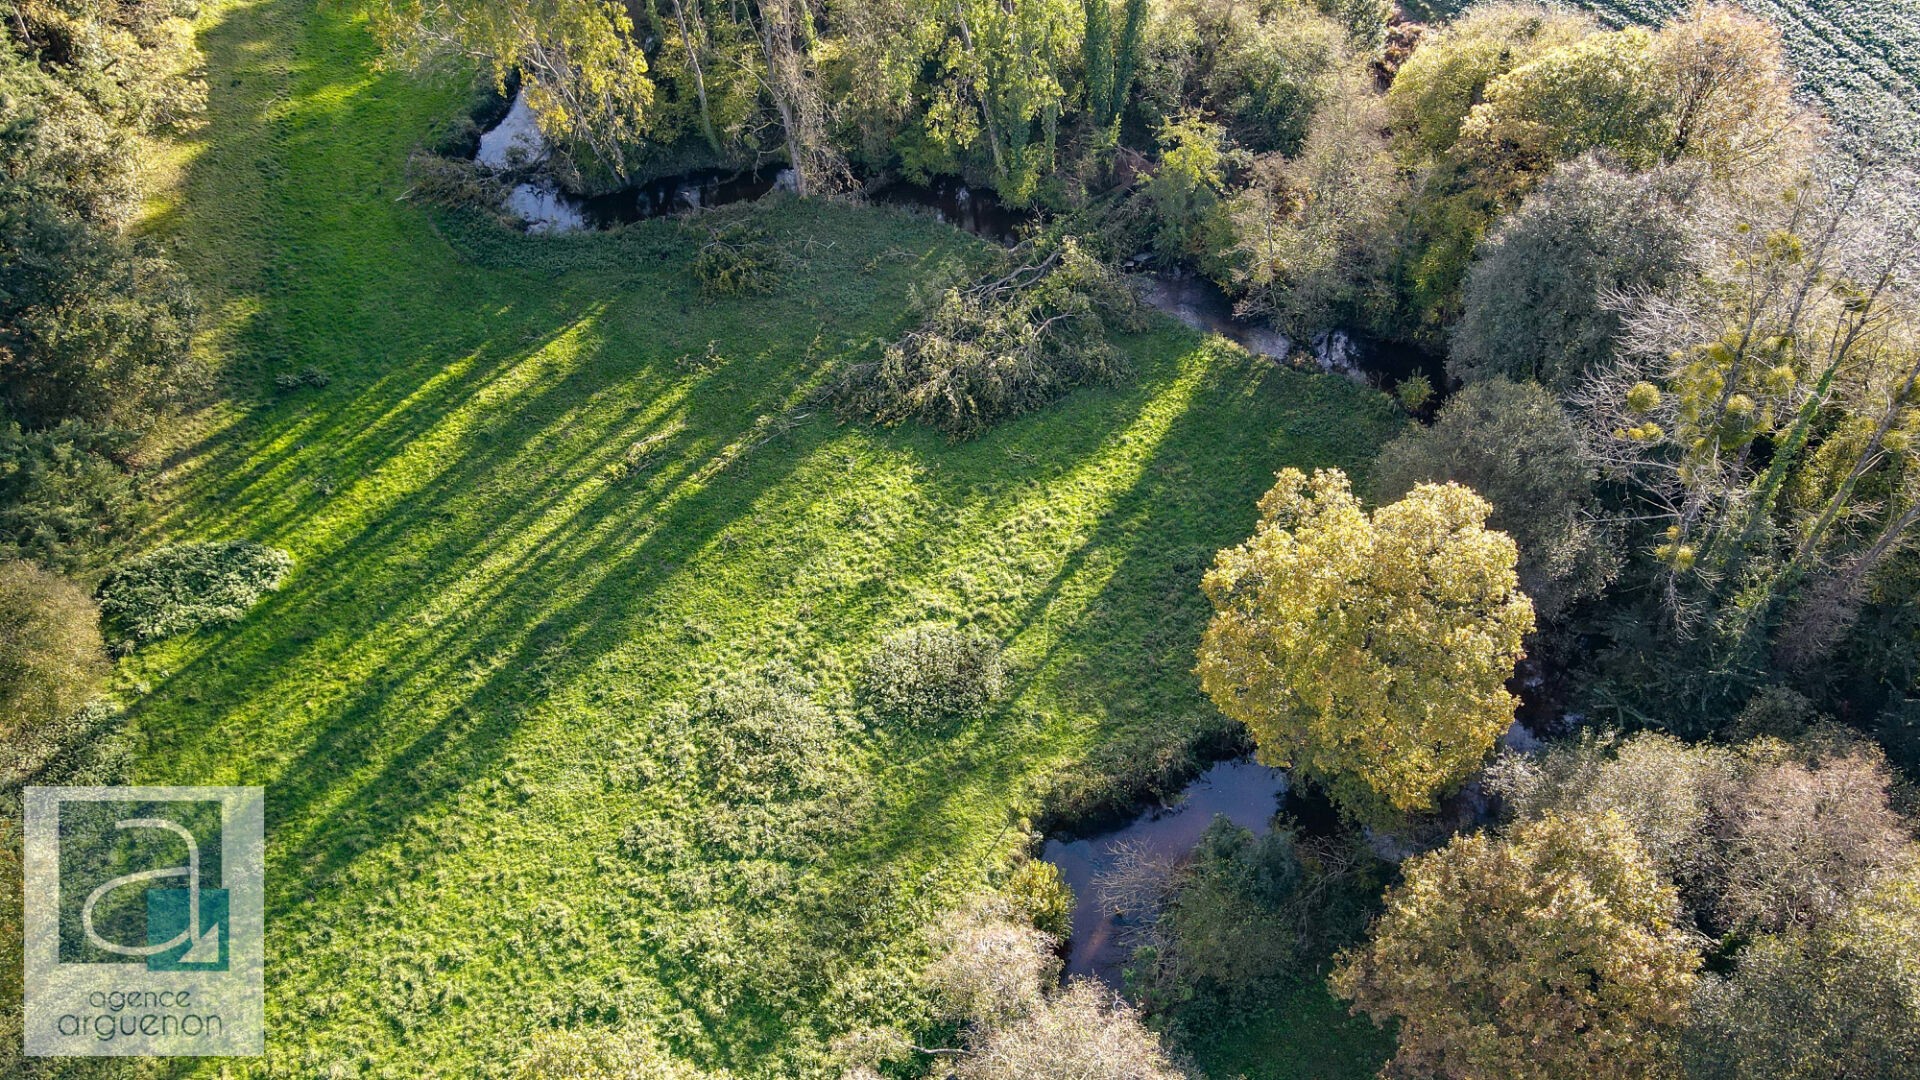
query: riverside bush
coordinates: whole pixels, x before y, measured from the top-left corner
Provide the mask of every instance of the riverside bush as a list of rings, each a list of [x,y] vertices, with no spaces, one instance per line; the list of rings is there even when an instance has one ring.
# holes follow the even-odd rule
[[[1055,864],[1038,858],[1027,858],[1020,862],[1009,876],[1004,890],[1016,907],[1027,914],[1035,928],[1060,941],[1066,940],[1071,933],[1071,920],[1075,905],[1075,895]]]
[[[264,595],[278,588],[293,563],[289,553],[250,540],[172,545],[134,559],[103,582],[99,595],[102,613],[108,624],[137,640],[153,640],[239,619]]]

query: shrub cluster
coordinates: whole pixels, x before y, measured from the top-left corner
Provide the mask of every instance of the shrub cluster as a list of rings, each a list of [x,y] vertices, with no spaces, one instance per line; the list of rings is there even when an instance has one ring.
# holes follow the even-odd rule
[[[281,550],[245,540],[210,543],[193,543],[164,547],[132,561],[110,576],[99,589],[101,610],[109,625],[137,640],[153,640],[239,619],[265,594],[278,588],[292,565],[291,555]]]
[[[139,477],[117,464],[130,450],[137,436],[123,429],[72,419],[42,430],[24,430],[17,423],[0,423],[0,558],[19,557],[67,573],[82,568],[91,558],[118,545],[139,517],[142,508]]]
[[[657,732],[679,743],[674,753],[688,769],[683,775],[698,789],[682,825],[688,841],[728,861],[759,860],[806,867],[827,858],[832,844],[843,839],[865,819],[868,793],[859,782],[848,748],[854,728],[845,716],[814,701],[811,683],[784,666],[773,665],[731,674],[705,687],[687,707],[668,710]]]
[[[1055,864],[1038,858],[1026,858],[1015,866],[1003,889],[1014,906],[1024,913],[1035,928],[1059,941],[1065,941],[1070,935],[1075,896]]]
[[[737,296],[770,293],[778,282],[778,274],[785,254],[764,228],[744,221],[736,221],[707,229],[707,239],[698,252],[692,264],[692,271],[704,293],[710,296]]]
[[[1129,985],[1145,1006],[1166,1014],[1191,1031],[1209,1030],[1240,1015],[1246,1006],[1288,981],[1312,976],[1338,949],[1359,939],[1377,906],[1381,865],[1353,838],[1306,840],[1284,825],[1261,836],[1218,816],[1204,833],[1185,865],[1163,866],[1144,859],[1126,859],[1100,883],[1109,903],[1125,902],[1135,924]]]
[[[23,731],[66,717],[87,703],[99,689],[107,666],[94,605],[82,590],[62,578],[23,562],[0,563],[0,738],[21,752],[26,748],[14,741]]]
[[[998,422],[1044,406],[1075,387],[1116,378],[1124,371],[1121,357],[1106,338],[1110,330],[1135,328],[1137,301],[1120,276],[1069,238],[1048,250],[1016,249],[1012,268],[966,287],[948,290],[919,327],[888,347],[878,361],[855,368],[841,386],[842,407],[885,424],[917,419],[960,439],[976,436]]]
[[[899,630],[887,636],[865,663],[861,690],[863,702],[882,717],[919,724],[951,720],[980,713],[1004,692],[1006,671],[999,643],[993,639],[943,626],[931,624]]]
[[[153,239],[130,230],[148,196],[146,151],[154,138],[194,117],[205,98],[191,29],[192,5],[156,0],[63,0],[11,4],[0,31],[0,747],[0,779],[9,787],[39,764],[99,686],[105,669],[97,612],[84,590],[47,572],[83,573],[106,559],[130,531],[140,506],[135,447],[159,417],[206,386],[205,369],[189,348],[198,310],[186,280]],[[14,1042],[0,1022],[0,1045]],[[9,919],[0,909],[0,939]]]
[[[1139,1012],[1096,981],[1081,976],[1060,987],[1054,937],[1031,926],[1019,910],[1001,897],[978,897],[943,919],[930,935],[936,956],[927,974],[942,1019],[958,1024],[965,1051],[951,1075],[967,1080],[1182,1080],[1193,1076],[1172,1058],[1160,1036],[1143,1025]],[[897,1034],[869,1040],[879,1060],[864,1062],[850,1077],[877,1076],[871,1069],[889,1057],[887,1043],[897,1052],[911,1046]]]

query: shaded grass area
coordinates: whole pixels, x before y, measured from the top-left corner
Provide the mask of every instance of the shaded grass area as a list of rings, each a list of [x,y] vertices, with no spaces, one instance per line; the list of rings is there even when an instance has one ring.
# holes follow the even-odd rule
[[[1214,551],[1251,530],[1256,500],[1280,465],[1359,467],[1401,422],[1382,396],[1342,380],[1283,371],[1167,324],[1125,342],[1135,375],[956,446],[927,431],[843,424],[811,403],[832,372],[902,329],[914,290],[980,253],[970,237],[902,212],[778,201],[749,210],[795,257],[774,295],[733,302],[701,298],[687,270],[699,237],[670,221],[613,234],[539,239],[420,209],[404,198],[404,156],[467,102],[466,91],[375,72],[365,32],[333,7],[302,0],[236,0],[205,16],[211,118],[181,151],[178,193],[151,225],[188,269],[210,313],[202,345],[228,374],[227,402],[204,415],[168,466],[163,532],[170,540],[252,538],[293,552],[294,574],[241,624],[145,648],[123,665],[142,782],[265,785],[269,834],[268,1058],[148,1066],[185,1075],[499,1076],[538,1026],[639,1026],[686,1060],[756,1076],[821,1070],[830,1040],[859,1025],[923,1021],[914,982],[924,924],[1001,867],[1046,789],[1082,762],[1150,763],[1222,726],[1189,671],[1207,609],[1197,584]],[[852,730],[829,761],[834,802],[824,819],[769,789],[762,805],[723,800],[700,769],[701,732],[673,710],[714,677],[773,661],[807,675],[820,701],[843,705],[860,658],[892,628],[933,618],[977,628],[1008,642],[1014,693],[993,714],[932,730]],[[273,376],[314,367],[326,384],[278,393]]]
[[[1215,1080],[1356,1080],[1374,1076],[1393,1053],[1393,1036],[1374,1027],[1366,1018],[1349,1016],[1345,1004],[1332,996],[1323,982],[1316,980],[1295,985],[1280,992],[1265,1008],[1246,1017],[1240,1026],[1194,1039],[1189,1048],[1198,1064]]]

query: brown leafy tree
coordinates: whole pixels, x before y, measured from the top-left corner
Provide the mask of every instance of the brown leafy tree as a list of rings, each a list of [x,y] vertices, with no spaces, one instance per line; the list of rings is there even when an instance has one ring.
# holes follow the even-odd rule
[[[1701,1080],[1826,1080],[1833,1077],[1874,1077],[1883,1080],[1912,1080],[1920,1075],[1920,969],[1912,961],[1920,952],[1920,880],[1910,874],[1882,886],[1831,924],[1761,937],[1740,953],[1731,976],[1704,978],[1695,997],[1692,1022],[1682,1044],[1687,1075]]]
[[[1510,755],[1494,765],[1489,783],[1519,820],[1535,820],[1550,814],[1611,813],[1625,821],[1666,879],[1677,886],[1699,924],[1717,932],[1772,933],[1815,927],[1841,917],[1858,901],[1912,866],[1916,851],[1907,824],[1890,804],[1891,775],[1878,749],[1849,738],[1834,746],[1813,741],[1800,748],[1766,737],[1735,748],[1684,742],[1658,733],[1642,733],[1627,739],[1590,735],[1531,758]]]
[[[25,729],[65,718],[91,700],[99,692],[107,667],[96,607],[84,591],[64,579],[23,562],[0,563],[0,743],[13,745]]]
[[[1699,961],[1691,936],[1674,925],[1678,901],[1624,820],[1612,814],[1551,816],[1524,823],[1505,835],[1460,836],[1440,850],[1410,859],[1367,944],[1344,955],[1330,982],[1334,990],[1382,1023],[1397,1021],[1399,1040],[1394,1065],[1416,1075],[1495,1076],[1526,1080],[1579,1076],[1646,1077],[1665,1075],[1674,1038],[1685,1021]]]

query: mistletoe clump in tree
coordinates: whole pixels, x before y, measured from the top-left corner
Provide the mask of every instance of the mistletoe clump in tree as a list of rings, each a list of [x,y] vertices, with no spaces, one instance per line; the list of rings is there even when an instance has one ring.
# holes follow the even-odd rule
[[[1585,384],[1578,403],[1589,420],[1603,471],[1631,483],[1641,517],[1655,526],[1653,582],[1679,635],[1706,648],[1706,661],[1693,666],[1737,683],[1776,665],[1807,671],[1828,654],[1858,615],[1873,576],[1920,526],[1920,298],[1914,291],[1913,229],[1920,220],[1920,179],[1910,170],[1864,170],[1855,163],[1832,160],[1778,196],[1711,199],[1699,206],[1699,277],[1632,300],[1625,312],[1620,361]]]

